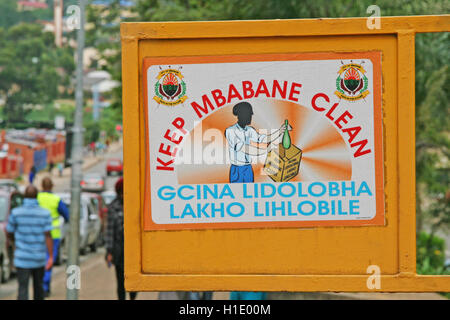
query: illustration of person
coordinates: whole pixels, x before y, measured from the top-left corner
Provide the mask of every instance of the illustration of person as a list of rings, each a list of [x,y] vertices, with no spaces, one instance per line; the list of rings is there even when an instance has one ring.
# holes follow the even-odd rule
[[[225,134],[228,145],[231,165],[230,169],[229,178],[230,183],[239,183],[254,182],[254,175],[252,165],[252,157],[259,156],[267,153],[269,145],[275,141],[283,134],[286,129],[285,123],[277,130],[267,135],[258,133],[256,129],[250,126],[253,113],[252,105],[247,102],[240,102],[233,107],[233,114],[238,118],[237,123],[229,127],[225,130]]]

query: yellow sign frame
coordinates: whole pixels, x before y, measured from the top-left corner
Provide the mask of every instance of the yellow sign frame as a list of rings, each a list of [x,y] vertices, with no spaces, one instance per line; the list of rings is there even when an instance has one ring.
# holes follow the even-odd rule
[[[415,32],[450,32],[450,15],[437,16],[382,17],[380,29],[367,29],[367,18],[194,22],[126,23],[121,24],[123,86],[125,225],[125,286],[128,291],[171,291],[175,290],[202,291],[264,291],[419,292],[450,292],[450,276],[416,275],[415,166]],[[142,74],[144,57],[223,55],[231,54],[311,52],[328,51],[339,52],[381,50],[383,54],[382,70],[383,80],[383,137],[386,207],[386,225],[373,227],[322,227],[298,229],[144,231],[143,218],[146,150]],[[380,287],[372,289],[367,286],[369,265],[377,265],[381,268]],[[333,248],[323,246],[327,243],[335,243]]]

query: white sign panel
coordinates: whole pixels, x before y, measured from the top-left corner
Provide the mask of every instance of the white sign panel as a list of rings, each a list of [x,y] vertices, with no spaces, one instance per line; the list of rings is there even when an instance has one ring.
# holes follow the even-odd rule
[[[381,55],[378,51],[357,53],[331,53],[160,58],[144,58],[144,101],[147,141],[146,172],[146,191],[144,219],[146,230],[169,229],[241,228],[360,225],[384,225],[381,89]]]

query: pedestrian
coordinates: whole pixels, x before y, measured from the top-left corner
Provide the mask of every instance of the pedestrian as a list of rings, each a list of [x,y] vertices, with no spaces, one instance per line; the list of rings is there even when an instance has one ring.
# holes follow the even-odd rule
[[[37,198],[40,206],[48,210],[51,215],[53,228],[51,232],[52,242],[53,246],[52,255],[49,250],[47,253],[47,259],[57,260],[56,259],[59,253],[61,236],[60,215],[64,218],[65,222],[68,222],[69,218],[69,211],[66,205],[59,196],[52,193],[53,183],[49,177],[45,177],[42,181],[42,189],[43,191],[38,194]],[[52,268],[46,270],[43,278],[44,286],[45,296],[49,297],[51,293],[51,284]]]
[[[52,173],[52,171],[54,167],[54,162],[52,161],[50,161],[49,166],[49,171],[48,171],[51,175]]]
[[[29,185],[25,191],[25,198],[22,205],[13,209],[9,218],[6,230],[11,241],[14,241],[14,264],[17,270],[18,288],[18,300],[28,300],[28,287],[30,276],[33,278],[33,296],[34,300],[44,300],[43,280],[44,271],[51,269],[53,262],[52,258],[46,260],[46,251],[50,252],[50,256],[52,256],[52,240],[50,232],[52,229],[52,222],[50,212],[44,208],[40,207],[36,198],[38,191],[33,185]]]
[[[210,291],[206,291],[208,292],[189,292],[189,299],[192,300],[212,300],[212,292]]]
[[[264,292],[250,292],[238,291],[236,292],[231,292],[230,295],[230,300],[266,300],[267,296],[268,295]]]
[[[124,220],[123,197],[123,178],[119,178],[115,185],[116,197],[108,206],[107,232],[106,233],[106,261],[109,268],[114,263],[117,282],[117,288],[118,300],[126,300],[126,294],[124,284]],[[130,299],[135,300],[138,292],[130,292]]]
[[[59,174],[59,177],[62,177],[63,170],[64,168],[63,163],[59,162],[57,165],[58,170]]]
[[[36,175],[36,169],[34,165],[33,165],[30,170],[29,177],[29,183],[32,184],[33,184],[34,179]]]
[[[94,157],[96,154],[96,146],[95,141],[92,141],[90,144],[91,151],[92,151]]]

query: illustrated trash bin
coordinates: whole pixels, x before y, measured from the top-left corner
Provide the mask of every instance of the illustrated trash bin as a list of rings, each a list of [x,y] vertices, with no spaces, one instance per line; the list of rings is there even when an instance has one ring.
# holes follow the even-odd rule
[[[277,148],[272,149],[268,154],[264,166],[264,171],[273,181],[278,182],[285,182],[290,180],[296,176],[299,172],[300,164],[302,156],[302,150],[292,144],[290,146],[287,150],[283,145],[284,144],[280,143]]]

